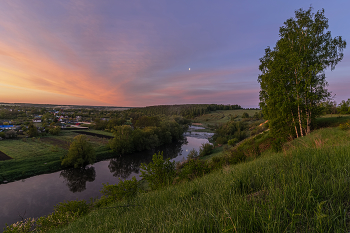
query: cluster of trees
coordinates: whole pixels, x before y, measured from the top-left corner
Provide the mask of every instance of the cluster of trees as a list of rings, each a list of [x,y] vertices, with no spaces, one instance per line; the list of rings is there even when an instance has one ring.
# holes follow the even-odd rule
[[[146,115],[164,115],[169,116],[176,115],[184,117],[189,119],[202,115],[206,114],[212,111],[221,110],[230,110],[241,109],[243,108],[239,105],[228,105],[208,104],[188,104],[184,105],[166,105],[152,106],[148,106],[144,108],[137,108],[131,109],[128,111],[133,112],[138,112],[142,113]]]
[[[324,9],[312,14],[312,7],[305,11],[301,9],[295,11],[295,18],[291,18],[286,21],[279,31],[280,38],[272,50],[269,46],[265,51],[265,55],[260,60],[261,63],[259,67],[261,73],[258,78],[261,87],[260,96],[260,106],[264,114],[264,118],[269,120],[270,127],[272,135],[277,138],[298,137],[303,136],[310,133],[314,123],[314,119],[322,113],[321,102],[330,98],[330,94],[326,88],[328,84],[323,70],[330,66],[332,71],[343,58],[343,50],[346,46],[346,42],[340,37],[332,38],[331,34],[328,30],[328,20],[324,15]]]
[[[323,108],[323,113],[326,114],[350,114],[350,99],[346,100],[348,101],[343,100],[337,105],[335,101],[333,101],[329,100],[321,103],[319,107]]]
[[[94,120],[95,126],[94,124],[94,129],[99,130],[111,130],[116,126],[120,126],[126,123],[127,121],[128,120],[124,117],[114,117],[107,120],[103,120],[100,118],[95,118]]]
[[[185,128],[174,120],[164,120],[162,121],[156,117],[150,117],[144,116],[134,124],[134,128],[129,125],[115,126],[113,131],[114,137],[109,143],[110,147],[114,151],[119,154],[123,154],[152,149],[161,145],[170,143],[177,140],[181,139]]]
[[[217,129],[216,130],[212,140],[214,140],[219,144],[226,144],[229,140],[233,139],[237,139],[234,141],[240,141],[247,137],[247,135],[248,135],[246,131],[249,127],[247,123],[246,122],[236,121],[238,122],[232,121],[230,121],[222,125]]]

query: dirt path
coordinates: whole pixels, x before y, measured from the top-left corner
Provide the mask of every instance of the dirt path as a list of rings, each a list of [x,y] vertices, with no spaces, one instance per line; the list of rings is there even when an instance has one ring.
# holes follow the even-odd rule
[[[0,152],[0,161],[3,161],[12,159],[12,158],[8,156],[4,153],[1,151]]]

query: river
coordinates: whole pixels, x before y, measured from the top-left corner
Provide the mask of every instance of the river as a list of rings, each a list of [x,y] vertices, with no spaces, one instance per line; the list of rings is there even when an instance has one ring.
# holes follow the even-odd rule
[[[0,232],[6,227],[6,223],[10,225],[25,218],[35,218],[49,214],[53,211],[54,206],[60,202],[74,200],[88,200],[93,197],[101,197],[100,190],[103,188],[102,183],[117,184],[119,180],[131,179],[134,175],[139,180],[140,170],[139,168],[141,163],[148,163],[152,161],[152,155],[160,151],[164,151],[164,158],[169,158],[173,161],[180,161],[186,158],[190,150],[195,149],[198,151],[202,143],[208,143],[208,138],[213,135],[212,133],[198,132],[194,132],[194,130],[203,128],[196,126],[191,126],[184,135],[185,140],[181,142],[167,145],[156,150],[128,155],[120,156],[116,158],[101,161],[87,167],[78,169],[69,169],[49,174],[44,174],[5,184],[0,184]]]

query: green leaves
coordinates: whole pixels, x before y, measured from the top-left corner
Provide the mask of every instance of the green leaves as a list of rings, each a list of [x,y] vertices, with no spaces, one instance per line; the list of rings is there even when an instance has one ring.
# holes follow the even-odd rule
[[[76,168],[80,167],[86,164],[90,164],[94,162],[96,158],[95,152],[93,147],[91,143],[87,141],[86,136],[84,135],[79,135],[75,137],[74,136],[74,140],[71,144],[68,153],[63,159],[61,164],[64,166],[73,166]]]
[[[280,38],[272,50],[269,46],[265,51],[265,56],[259,59],[261,63],[259,67],[261,73],[257,79],[261,86],[260,97],[260,106],[266,119],[270,120],[271,130],[273,136],[282,138],[303,136],[310,133],[312,128],[314,119],[321,113],[320,102],[330,98],[330,94],[326,88],[328,85],[324,72],[325,69],[330,66],[333,71],[336,64],[342,60],[343,56],[342,50],[346,47],[346,43],[340,36],[332,39],[330,31],[325,31],[328,27],[328,20],[324,15],[324,10],[320,11],[314,14],[311,7],[306,11],[300,9],[295,12],[295,18],[288,19],[280,29],[279,33]]]
[[[142,163],[140,167],[141,167],[141,177],[148,182],[149,187],[153,190],[155,190],[165,186],[171,184],[175,176],[175,162],[170,162],[169,158],[165,160],[163,158],[163,152],[161,153],[159,152],[158,154],[154,154],[152,160],[153,161],[148,164],[146,164]]]

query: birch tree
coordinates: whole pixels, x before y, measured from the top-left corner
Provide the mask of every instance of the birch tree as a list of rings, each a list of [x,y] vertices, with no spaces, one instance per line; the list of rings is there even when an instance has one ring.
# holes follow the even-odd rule
[[[321,113],[320,102],[330,98],[330,92],[326,89],[328,85],[324,71],[329,67],[333,70],[343,57],[343,50],[346,46],[346,42],[340,36],[332,38],[330,31],[326,31],[328,28],[328,20],[324,15],[324,9],[314,14],[311,7],[305,11],[302,9],[295,11],[295,17],[288,19],[280,29],[279,34],[280,38],[272,50],[269,46],[265,51],[265,56],[259,59],[261,63],[259,67],[261,73],[257,79],[261,86],[260,97],[260,107],[262,108],[264,116],[270,121],[271,132],[278,137],[298,137],[310,134],[315,118]]]

